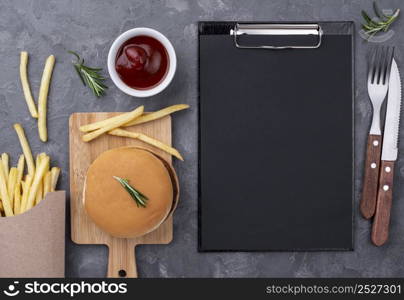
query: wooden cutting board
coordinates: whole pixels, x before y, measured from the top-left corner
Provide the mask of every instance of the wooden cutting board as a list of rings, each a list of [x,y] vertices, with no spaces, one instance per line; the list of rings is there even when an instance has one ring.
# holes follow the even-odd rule
[[[126,146],[139,146],[153,151],[171,164],[172,160],[170,155],[154,147],[140,141],[128,138],[118,137],[105,134],[87,144],[80,139],[83,133],[78,130],[80,126],[86,124],[102,120],[116,115],[120,113],[75,113],[71,115],[69,122],[70,142],[70,173],[71,215],[71,237],[74,242],[80,244],[104,244],[108,246],[109,250],[108,277],[137,277],[135,254],[135,247],[140,244],[166,244],[172,241],[173,233],[173,222],[171,216],[158,228],[152,232],[139,238],[127,239],[117,238],[113,237],[99,229],[87,216],[84,210],[82,199],[84,183],[87,170],[91,163],[104,151],[114,148]],[[142,133],[159,140],[171,146],[171,117],[167,116],[161,119],[125,129]]]

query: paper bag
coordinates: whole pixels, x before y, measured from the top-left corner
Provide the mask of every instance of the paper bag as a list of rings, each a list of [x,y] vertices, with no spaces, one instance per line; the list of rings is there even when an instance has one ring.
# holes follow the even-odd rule
[[[0,217],[0,277],[24,277],[64,277],[65,249],[65,205],[66,200],[64,191],[50,192],[46,196],[38,205],[23,214],[11,217]]]

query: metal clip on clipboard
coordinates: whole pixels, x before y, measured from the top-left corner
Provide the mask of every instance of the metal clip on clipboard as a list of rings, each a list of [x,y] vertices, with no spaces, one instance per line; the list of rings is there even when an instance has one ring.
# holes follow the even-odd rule
[[[234,43],[237,48],[252,49],[260,48],[263,49],[290,49],[294,48],[301,49],[312,49],[319,48],[321,44],[323,32],[320,25],[316,24],[258,24],[236,23],[233,29],[230,30],[230,35],[234,36]],[[292,37],[298,41],[303,41],[302,38],[309,38],[310,42],[309,44],[284,44],[279,43],[281,39],[280,36],[287,37],[289,43]],[[263,36],[271,38],[278,43],[268,44],[261,44],[264,42],[258,38]],[[253,45],[245,43],[240,39],[247,37],[258,43]]]

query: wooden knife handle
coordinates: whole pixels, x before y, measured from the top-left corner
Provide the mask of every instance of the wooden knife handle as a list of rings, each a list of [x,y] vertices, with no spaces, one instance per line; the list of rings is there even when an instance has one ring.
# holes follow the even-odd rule
[[[362,196],[360,204],[360,210],[364,218],[369,219],[375,214],[376,203],[378,187],[379,175],[380,162],[381,150],[381,142],[382,138],[381,135],[369,135],[368,139],[366,157]]]
[[[373,243],[378,246],[382,245],[387,241],[389,233],[390,214],[392,203],[393,187],[394,161],[382,161],[381,164],[380,176],[378,193],[374,220],[372,229],[372,233],[371,238]]]

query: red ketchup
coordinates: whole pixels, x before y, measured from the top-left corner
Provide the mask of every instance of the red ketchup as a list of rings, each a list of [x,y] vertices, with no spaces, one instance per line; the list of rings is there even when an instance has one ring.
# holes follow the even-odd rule
[[[160,41],[148,36],[137,36],[128,40],[122,45],[118,51],[116,59],[115,68],[122,81],[127,85],[135,89],[149,89],[154,87],[162,81],[166,75],[168,69],[169,59],[167,51]]]

